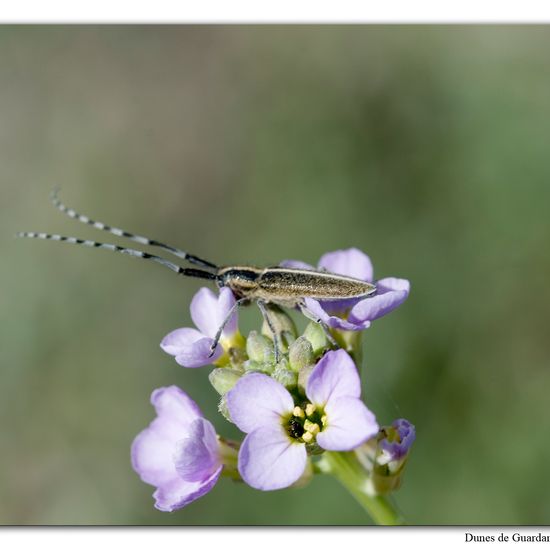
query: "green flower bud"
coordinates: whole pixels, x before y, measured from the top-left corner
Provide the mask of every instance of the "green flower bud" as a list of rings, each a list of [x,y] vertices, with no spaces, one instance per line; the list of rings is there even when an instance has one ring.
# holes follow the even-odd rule
[[[311,344],[314,355],[317,356],[327,347],[328,341],[324,330],[320,324],[312,322],[307,325],[303,335]]]
[[[274,363],[274,349],[273,345],[269,339],[255,331],[251,331],[247,339],[246,349],[249,359],[254,362],[261,363]]]
[[[295,388],[297,384],[298,374],[292,370],[288,369],[288,366],[284,360],[275,367],[271,377],[282,384],[285,388],[290,389]]]
[[[283,353],[287,351],[289,346],[296,338],[298,333],[294,322],[287,313],[286,313],[279,307],[273,304],[268,304],[266,306],[271,324],[281,346],[281,350]],[[273,340],[273,332],[264,318],[264,322],[262,326],[262,334]]]
[[[305,336],[301,336],[293,342],[289,348],[289,356],[290,366],[292,370],[299,372],[301,368],[309,366],[315,363],[313,348],[309,340]]]
[[[234,386],[241,376],[241,373],[231,368],[216,368],[210,372],[208,377],[211,384],[218,393],[223,396]]]
[[[243,366],[246,373],[251,371],[264,373],[270,375],[275,367],[274,363],[265,363],[249,360],[244,363]]]

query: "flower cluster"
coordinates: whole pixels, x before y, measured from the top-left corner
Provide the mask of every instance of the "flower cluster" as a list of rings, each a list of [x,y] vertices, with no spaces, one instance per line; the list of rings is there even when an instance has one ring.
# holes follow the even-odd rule
[[[338,349],[334,343],[344,341],[346,334],[366,329],[375,320],[399,306],[409,295],[409,281],[387,277],[376,282],[376,293],[368,298],[325,302],[306,298],[306,307],[317,316],[320,324],[310,323],[300,336],[290,317],[276,305],[267,305],[272,320],[258,332],[252,331],[246,339],[239,333],[235,297],[229,288],[221,288],[218,295],[204,287],[193,298],[190,309],[195,328],[179,328],[162,339],[161,347],[183,367],[192,368],[214,365],[208,379],[220,396],[219,412],[245,434],[242,443],[221,438],[192,399],[176,385],[154,390],[151,398],[157,417],[134,440],[131,454],[133,467],[143,481],[154,486],[155,507],[163,511],[175,511],[209,492],[222,474],[243,481],[254,488],[266,491],[301,485],[307,482],[315,471],[327,471],[327,467],[315,468],[324,455],[348,456],[350,451],[364,467],[363,472],[371,494],[383,494],[396,489],[415,434],[413,425],[402,419],[380,430],[374,415],[361,400],[361,381],[352,356],[361,341],[355,337],[351,350]],[[319,269],[373,282],[373,268],[368,256],[356,249],[326,253],[319,262]],[[308,264],[288,260],[281,265],[312,269]],[[280,357],[274,353],[274,339],[280,344]],[[216,344],[215,337],[223,324],[222,336]]]

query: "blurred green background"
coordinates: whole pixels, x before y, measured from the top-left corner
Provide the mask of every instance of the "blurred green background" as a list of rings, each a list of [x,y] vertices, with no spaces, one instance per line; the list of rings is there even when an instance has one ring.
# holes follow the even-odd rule
[[[163,335],[190,322],[187,305],[202,283],[179,278],[157,266],[100,251],[12,238],[17,230],[51,231],[97,239],[105,236],[58,213],[47,200],[51,188],[60,184],[65,202],[92,217],[175,244],[221,264],[244,262],[266,266],[291,257],[314,263],[324,252],[356,245],[372,256],[376,277],[397,276],[412,280],[412,294],[403,306],[365,332],[364,393],[381,424],[404,416],[417,426],[417,439],[397,502],[412,524],[549,524],[550,264],[550,28],[477,26],[134,26],[0,26],[1,319],[0,418],[0,524],[264,524],[287,525],[362,524],[369,521],[353,500],[334,480],[317,476],[307,488],[263,493],[224,479],[205,497],[173,515],[153,509],[150,488],[130,468],[129,449],[134,436],[154,418],[149,393],[161,385],[178,384],[191,394],[224,436],[236,435],[216,412],[216,394],[207,381],[208,369],[184,370],[158,348]],[[260,323],[257,308],[247,308],[239,316],[244,334]]]

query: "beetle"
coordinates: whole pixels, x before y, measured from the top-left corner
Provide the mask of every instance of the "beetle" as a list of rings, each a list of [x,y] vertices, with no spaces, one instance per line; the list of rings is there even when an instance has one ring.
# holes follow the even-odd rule
[[[53,190],[51,197],[54,206],[69,217],[98,229],[143,245],[158,248],[200,268],[182,267],[159,256],[139,250],[106,243],[55,234],[31,232],[18,232],[16,237],[50,240],[104,249],[158,263],[183,276],[205,279],[216,283],[219,288],[226,287],[230,289],[235,297],[236,301],[217,331],[210,350],[212,357],[225,327],[238,307],[255,301],[273,335],[275,358],[278,362],[279,354],[277,334],[268,310],[270,304],[290,308],[298,308],[307,317],[322,325],[332,343],[336,344],[327,326],[306,307],[305,298],[326,301],[368,297],[376,293],[376,286],[371,283],[351,277],[319,270],[278,266],[262,268],[250,266],[228,266],[222,267],[173,246],[93,220],[64,205],[57,196],[57,190]]]

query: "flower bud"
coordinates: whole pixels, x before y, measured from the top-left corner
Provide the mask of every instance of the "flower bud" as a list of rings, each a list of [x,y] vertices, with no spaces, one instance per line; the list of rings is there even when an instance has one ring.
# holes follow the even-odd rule
[[[273,304],[268,304],[266,307],[268,311],[269,318],[274,331],[278,338],[281,345],[281,351],[286,352],[291,343],[297,338],[297,330],[293,320],[279,307]],[[266,320],[264,318],[261,333],[271,339],[273,339],[273,333]]]
[[[243,366],[246,373],[251,371],[255,372],[259,372],[270,375],[272,373],[275,366],[273,363],[269,362],[270,363],[265,363],[249,360],[244,363]]]
[[[324,330],[320,324],[312,322],[307,325],[303,335],[310,343],[312,347],[313,353],[316,356],[320,354],[327,346],[328,342]]]
[[[247,339],[246,348],[247,353],[250,360],[257,363],[274,363],[274,349],[273,345],[269,339],[255,331],[251,331]]]
[[[210,372],[208,377],[211,384],[218,393],[223,396],[234,386],[242,374],[232,368],[216,368]]]
[[[399,488],[401,484],[403,471],[409,455],[410,449],[415,439],[415,427],[411,423],[404,419],[399,419],[393,422],[391,426],[385,426],[381,428],[376,439],[376,447],[374,463],[371,477],[372,489],[375,494],[386,494]]]
[[[306,337],[301,336],[291,344],[289,348],[289,356],[290,368],[298,373],[303,368],[314,364],[315,360],[312,345]]]
[[[287,389],[291,389],[296,387],[298,379],[298,374],[288,368],[288,365],[285,365],[285,361],[281,361],[275,368],[271,376],[274,379],[283,385]]]

